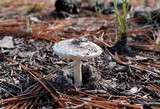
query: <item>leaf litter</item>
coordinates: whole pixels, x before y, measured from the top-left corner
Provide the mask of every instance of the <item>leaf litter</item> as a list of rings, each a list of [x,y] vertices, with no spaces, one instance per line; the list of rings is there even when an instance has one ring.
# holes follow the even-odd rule
[[[155,109],[159,108],[160,104],[160,53],[159,55],[160,47],[154,39],[153,35],[147,31],[153,31],[152,26],[141,26],[137,25],[137,27],[127,31],[127,32],[132,40],[127,43],[127,45],[132,47],[136,54],[136,57],[124,56],[116,53],[112,54],[108,48],[114,44],[114,37],[116,29],[113,15],[106,15],[102,13],[98,13],[84,9],[79,15],[73,15],[68,18],[63,19],[55,18],[58,16],[51,16],[48,11],[51,6],[48,1],[47,3],[42,0],[38,3],[46,7],[43,9],[30,11],[31,18],[36,18],[40,20],[31,20],[30,29],[31,27],[32,32],[26,32],[26,25],[25,16],[28,10],[24,11],[27,7],[35,9],[31,6],[32,2],[28,1],[24,2],[14,1],[13,3],[9,2],[6,4],[1,4],[3,9],[0,15],[0,22],[4,21],[0,25],[0,36],[1,41],[8,36],[12,38],[8,38],[5,46],[1,46],[0,82],[0,107],[9,109],[18,108],[61,108],[93,108],[116,109],[128,108],[139,109],[143,108],[146,109],[151,108]],[[87,60],[83,62],[82,70],[83,74],[83,86],[77,88],[73,83],[73,70],[71,66],[72,61],[60,57],[55,54],[52,48],[55,42],[65,39],[80,36],[84,36],[95,43],[99,45],[103,48],[104,52],[101,56],[91,60]],[[23,9],[12,7],[15,5],[16,7],[23,5]],[[143,41],[135,39],[140,37]],[[130,21],[134,23],[134,19]]]

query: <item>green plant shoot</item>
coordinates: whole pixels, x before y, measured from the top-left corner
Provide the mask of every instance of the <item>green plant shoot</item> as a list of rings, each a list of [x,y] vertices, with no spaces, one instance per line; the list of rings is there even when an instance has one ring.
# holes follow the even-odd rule
[[[121,34],[122,33],[126,33],[126,31],[128,27],[127,14],[128,14],[129,6],[129,4],[128,6],[126,0],[122,0],[122,16],[118,10],[117,5],[117,0],[113,0],[115,13],[116,15],[116,17]]]

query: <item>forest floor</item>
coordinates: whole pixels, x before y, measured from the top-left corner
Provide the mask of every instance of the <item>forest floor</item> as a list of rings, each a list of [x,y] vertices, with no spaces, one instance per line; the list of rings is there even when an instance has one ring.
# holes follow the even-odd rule
[[[113,52],[112,53],[110,48],[115,44],[118,37],[121,37],[117,30],[117,25],[114,13],[104,13],[96,12],[87,8],[81,7],[78,14],[59,13],[55,11],[54,0],[2,0],[0,3],[0,49],[1,47],[0,56],[0,109],[6,108],[7,109],[44,109],[61,108],[90,109],[88,108],[103,109],[160,109],[160,34],[159,25],[160,21],[155,19],[151,22],[143,18],[130,16],[128,20],[130,25],[127,31],[127,46],[131,51],[129,54]],[[93,59],[83,61],[82,69],[83,77],[83,86],[77,86],[73,84],[73,66],[69,63],[73,61],[56,55],[53,49],[53,45],[59,41],[71,38],[78,38],[79,36],[83,36],[100,46],[103,50],[103,52],[100,56]],[[92,2],[85,2],[88,0],[82,0],[81,5],[87,7],[91,6]],[[131,4],[137,7],[140,3],[142,5],[139,0],[132,0]],[[153,0],[150,4],[152,9],[155,7],[156,2]],[[160,14],[158,14],[158,18],[160,19]]]

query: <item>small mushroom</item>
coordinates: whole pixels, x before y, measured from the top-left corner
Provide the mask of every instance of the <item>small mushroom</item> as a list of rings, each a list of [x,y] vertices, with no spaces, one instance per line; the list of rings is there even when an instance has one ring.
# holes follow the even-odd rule
[[[74,83],[78,85],[82,85],[82,77],[81,64],[81,60],[85,60],[93,58],[99,56],[103,51],[99,46],[94,43],[89,41],[85,38],[84,37],[80,37],[76,39],[75,38],[64,40],[57,43],[55,43],[54,47],[53,45],[53,49],[57,55],[58,55],[65,58],[72,59],[74,64]]]

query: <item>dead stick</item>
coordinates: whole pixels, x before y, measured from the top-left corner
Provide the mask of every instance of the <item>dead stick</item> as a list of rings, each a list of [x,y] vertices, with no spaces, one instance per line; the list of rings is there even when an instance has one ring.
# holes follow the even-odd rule
[[[142,109],[142,106],[140,105],[134,105],[127,103],[118,102],[112,101],[101,101],[95,100],[91,100],[92,103],[96,103],[100,105],[111,105],[123,107],[127,107],[135,109]]]

